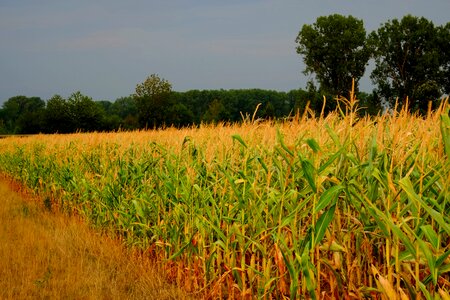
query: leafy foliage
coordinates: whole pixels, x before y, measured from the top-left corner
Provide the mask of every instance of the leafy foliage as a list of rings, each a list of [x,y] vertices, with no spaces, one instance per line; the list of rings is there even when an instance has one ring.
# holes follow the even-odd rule
[[[3,105],[2,113],[4,125],[7,132],[18,133],[38,133],[41,129],[41,113],[45,107],[45,102],[38,97],[15,96],[7,100]]]
[[[151,74],[144,82],[137,85],[135,93],[133,96],[135,100],[138,111],[140,128],[145,128],[150,127],[154,128],[163,125],[164,121],[164,117],[170,98],[172,87],[170,83],[166,80],[161,78],[155,74]]]
[[[444,27],[436,27],[430,20],[407,15],[400,20],[394,19],[382,25],[378,30],[371,33],[369,39],[369,43],[374,55],[376,66],[371,75],[372,80],[378,87],[377,92],[393,106],[397,98],[403,103],[409,98],[409,102],[414,109],[426,110],[428,100],[437,100],[444,92],[449,92],[449,67],[450,63],[448,51],[450,37],[448,24]]]
[[[365,48],[366,40],[366,32],[363,25],[363,21],[351,16],[346,17],[338,14],[319,17],[313,25],[305,24],[300,31],[296,40],[298,45],[297,52],[302,55],[306,65],[305,74],[314,73],[320,84],[321,89],[327,93],[334,95],[347,95],[353,79],[357,82],[364,74],[366,66],[370,56],[369,50]]]

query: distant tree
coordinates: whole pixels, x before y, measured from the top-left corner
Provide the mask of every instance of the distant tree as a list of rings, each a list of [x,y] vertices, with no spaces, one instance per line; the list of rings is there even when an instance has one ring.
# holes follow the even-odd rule
[[[0,134],[3,135],[7,134],[9,133],[5,125],[3,117],[1,115],[2,110],[0,108]]]
[[[59,95],[55,95],[47,101],[46,111],[44,115],[45,125],[45,133],[69,133],[75,131],[75,125],[71,116],[70,108],[68,102],[63,98]]]
[[[265,106],[263,109],[262,113],[262,117],[266,119],[273,119],[275,116],[275,109],[271,101],[269,101]]]
[[[107,100],[101,100],[99,101],[95,101],[95,102],[105,113],[109,115],[112,114],[112,105],[113,103]]]
[[[137,116],[131,115],[126,116],[121,122],[121,129],[130,130],[138,129],[139,127],[139,121]]]
[[[301,89],[295,89],[297,90],[292,90],[287,93],[287,95],[289,103],[290,111],[291,109],[290,114],[294,114],[294,115],[298,113],[303,114],[307,104],[311,99],[309,99],[308,94],[305,90]]]
[[[122,121],[121,117],[114,112],[113,107],[113,103],[107,100],[103,100],[99,101],[95,101],[95,103],[99,108],[101,111],[102,118],[98,130],[105,131],[112,131],[117,130],[122,127],[121,126]]]
[[[363,21],[351,16],[346,17],[338,14],[333,15],[319,17],[314,24],[310,25],[305,24],[299,33],[296,42],[298,44],[297,53],[303,56],[303,60],[306,65],[305,74],[310,74],[314,73],[316,78],[320,84],[320,89],[326,93],[334,96],[341,95],[347,95],[352,83],[353,78],[358,86],[358,81],[364,74],[366,66],[370,57],[370,53],[366,46],[366,32],[363,25]]]
[[[27,134],[35,134],[40,133],[44,131],[43,125],[44,121],[44,115],[45,111],[44,107],[40,108],[40,109],[32,111],[27,111],[21,114],[19,118],[17,119],[16,124],[18,129],[16,133]]]
[[[138,115],[138,111],[135,100],[134,100],[133,96],[128,96],[130,97],[122,97],[115,100],[112,104],[110,108],[110,112],[117,115],[123,119],[124,119],[129,116],[133,116],[137,117]]]
[[[138,109],[139,123],[142,128],[149,127],[155,128],[164,124],[165,122],[165,114],[169,105],[172,88],[171,84],[166,80],[161,78],[155,74],[151,74],[144,82],[137,85],[133,97]]]
[[[71,120],[76,130],[83,131],[94,131],[102,129],[102,122],[104,118],[104,112],[99,105],[98,105],[89,97],[82,94],[79,91],[74,93],[68,98],[68,102]]]
[[[218,99],[214,99],[210,104],[207,111],[206,112],[203,117],[203,121],[207,122],[208,123],[216,123],[220,121],[224,121],[229,120],[229,115],[223,103],[223,102]]]
[[[176,127],[182,127],[190,125],[194,124],[193,123],[194,117],[192,111],[187,108],[183,103],[177,103],[173,102],[173,105],[172,105],[168,108],[167,113],[166,125],[172,125]]]
[[[400,99],[400,104],[404,103],[408,96],[411,108],[423,110],[427,108],[428,100],[436,100],[445,91],[449,91],[449,60],[448,56],[450,42],[449,25],[445,27],[435,27],[433,23],[427,19],[406,15],[400,22],[396,19],[387,22],[378,29],[370,34],[369,43],[373,50],[375,61],[375,68],[371,75],[371,79],[377,86],[377,91],[391,106],[395,103],[396,99]]]
[[[42,123],[45,106],[45,101],[38,97],[15,96],[7,100],[3,105],[2,112],[4,120],[4,128],[10,133],[39,133],[42,129]]]
[[[102,120],[102,122],[100,126],[100,130],[105,131],[114,131],[123,128],[122,123],[123,125],[123,121],[118,115],[114,114],[105,114]]]
[[[110,112],[112,115],[116,115],[120,117],[120,123],[119,127],[122,129],[129,130],[135,129],[139,127],[138,116],[138,110],[135,101],[132,95],[127,97],[122,97],[115,100],[112,104],[110,108]]]

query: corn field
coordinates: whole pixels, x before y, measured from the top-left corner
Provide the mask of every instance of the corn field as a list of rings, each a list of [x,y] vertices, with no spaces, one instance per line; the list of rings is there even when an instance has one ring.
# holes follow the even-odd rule
[[[407,113],[406,109],[372,118],[358,118],[356,98],[351,94],[348,100],[341,97],[338,110],[327,116],[316,116],[310,111],[283,121],[258,121],[247,116],[242,124],[203,125],[192,128],[129,132],[13,137],[0,140],[0,170],[41,196],[46,206],[82,215],[95,227],[115,232],[130,246],[138,247],[163,264],[170,279],[190,292],[203,298],[324,299],[450,299],[450,124],[448,99],[435,111],[424,117]]]

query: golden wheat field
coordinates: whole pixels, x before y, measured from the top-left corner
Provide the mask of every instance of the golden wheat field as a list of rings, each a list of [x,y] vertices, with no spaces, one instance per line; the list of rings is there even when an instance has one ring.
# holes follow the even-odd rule
[[[96,228],[116,234],[126,245],[140,249],[163,266],[169,279],[192,295],[205,298],[253,298],[276,299],[288,298],[337,299],[450,299],[450,131],[449,106],[445,100],[439,109],[422,116],[409,114],[406,109],[376,117],[358,117],[356,100],[352,95],[350,101],[342,100],[337,111],[326,116],[316,116],[310,111],[283,121],[257,121],[248,116],[241,124],[203,125],[191,128],[109,133],[82,133],[67,135],[41,135],[0,140],[0,170],[35,191],[49,207],[80,215]]]

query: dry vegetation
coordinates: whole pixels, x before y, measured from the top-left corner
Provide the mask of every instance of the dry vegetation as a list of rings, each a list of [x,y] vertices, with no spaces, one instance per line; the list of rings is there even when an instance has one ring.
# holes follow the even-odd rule
[[[119,234],[125,243],[144,250],[160,260],[171,278],[188,291],[214,298],[221,297],[233,298],[252,297],[264,298],[305,297],[328,299],[367,297],[389,299],[411,298],[448,299],[450,290],[450,161],[450,122],[447,103],[425,117],[408,114],[406,110],[374,118],[357,119],[356,100],[351,94],[350,101],[341,98],[341,109],[325,117],[308,114],[282,122],[258,122],[248,117],[244,123],[237,125],[220,124],[179,130],[171,129],[152,131],[39,136],[27,138],[9,138],[0,141],[0,161],[3,172],[10,174],[46,199],[46,205],[81,214],[96,226]]]
[[[0,182],[0,299],[186,299],[185,294],[162,279],[155,266],[150,264],[148,259],[143,259],[129,251],[125,251],[120,244],[91,230],[77,218],[49,211],[36,203],[34,198],[24,199],[22,195],[15,193],[7,183],[7,179],[2,178]]]

